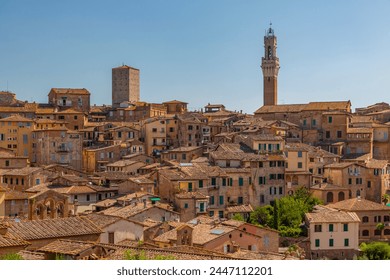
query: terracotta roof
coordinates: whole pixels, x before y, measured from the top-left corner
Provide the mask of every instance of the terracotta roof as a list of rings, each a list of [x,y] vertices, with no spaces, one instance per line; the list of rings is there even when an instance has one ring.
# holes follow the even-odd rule
[[[349,101],[332,101],[328,102],[327,101],[323,102],[309,102],[305,107],[303,110],[307,111],[314,110],[330,110],[334,111],[341,110],[347,110],[347,108],[350,108],[351,102]]]
[[[370,160],[365,163],[367,164],[365,164],[367,168],[371,168],[382,169],[386,167],[389,163],[387,160],[382,160],[370,159]]]
[[[167,256],[172,257],[176,260],[229,260],[240,259],[224,255],[216,253],[205,253],[204,251],[200,253],[187,249],[182,251],[178,251],[178,249],[174,248],[163,248],[165,249],[159,248],[160,249],[154,248],[135,247],[125,246],[114,246],[110,246],[116,249],[115,253],[109,255],[104,259],[115,260],[125,260],[125,252],[129,251],[133,253],[138,253],[143,252],[148,259],[153,259],[159,256]]]
[[[107,167],[125,167],[130,166],[141,162],[130,160],[120,160],[109,164],[107,164]]]
[[[0,250],[5,248],[6,247],[17,247],[22,246],[26,247],[31,244],[30,243],[26,241],[19,239],[7,236],[8,235],[4,236],[0,234]]]
[[[272,105],[267,105],[263,106],[257,110],[256,110],[255,114],[264,113],[289,113],[293,112],[297,113],[303,111],[316,111],[318,110],[323,111],[336,110],[334,111],[341,110],[347,110],[351,105],[350,101],[334,101],[330,102],[310,102],[307,104],[294,104]]]
[[[107,199],[100,201],[92,205],[99,207],[110,207],[116,204],[117,202],[117,200],[115,199]]]
[[[17,253],[24,259],[22,260],[45,260],[45,254],[43,253],[35,252],[37,251],[22,250]]]
[[[354,198],[346,200],[345,200],[335,203],[326,205],[329,207],[348,211],[370,211],[386,210],[390,212],[390,207],[381,204],[368,200],[360,198]]]
[[[347,129],[347,134],[356,133],[372,133],[373,131],[373,129],[371,128],[367,128],[363,127],[359,128],[351,128],[351,127]]]
[[[51,91],[58,94],[67,94],[84,95],[90,95],[90,93],[87,89],[83,88],[52,88]]]
[[[37,250],[38,252],[51,253],[68,255],[72,256],[76,256],[87,250],[88,250],[96,246],[96,243],[92,242],[79,241],[73,240],[60,239],[55,241],[54,241],[42,247]]]
[[[181,147],[174,149],[164,151],[164,153],[177,152],[190,152],[192,151],[204,149],[202,147],[192,146],[190,147]]]
[[[207,243],[213,240],[234,230],[234,228],[229,227],[221,225],[216,226],[207,224],[198,224],[193,227],[193,244],[202,245]],[[177,228],[167,232],[153,239],[156,242],[169,242],[177,240]]]
[[[345,223],[356,222],[360,222],[360,220],[356,213],[353,212],[339,211],[331,209],[327,211],[322,211],[315,213],[306,213],[305,215],[309,222],[320,223]]]
[[[155,183],[151,180],[145,177],[144,177],[138,176],[140,177],[132,177],[128,178],[128,180],[137,184],[153,184]]]
[[[319,184],[313,185],[313,186],[309,188],[312,189],[317,190],[315,189],[324,190],[349,190],[349,187],[345,187],[332,184],[328,183],[321,183]]]
[[[178,214],[179,213],[173,212],[175,211],[170,210],[168,206],[161,203],[157,204],[152,204],[148,201],[146,201],[146,207],[143,202],[140,202],[135,205],[134,204],[122,207],[120,206],[115,207],[115,206],[109,208],[105,210],[100,211],[99,213],[116,216],[124,218],[130,218],[145,211],[147,211],[153,208],[163,209],[161,210],[167,211]]]
[[[199,192],[182,192],[184,193],[179,193],[175,195],[176,198],[183,199],[194,199],[192,198],[199,199],[205,199],[209,198],[205,195]]]
[[[236,258],[248,260],[299,260],[297,259],[299,258],[290,256],[286,257],[286,256],[287,255],[283,254],[268,252],[263,252],[251,251],[239,248],[241,249],[233,253],[227,254],[232,257]]]
[[[50,219],[29,221],[13,222],[8,230],[11,236],[23,239],[24,240],[33,240],[53,238],[59,238],[64,237],[85,235],[96,234],[100,234],[102,231],[93,223],[85,217],[70,217],[68,218],[64,218]]]
[[[33,195],[33,194],[20,191],[8,189],[5,194],[5,200],[23,200],[27,199]]]
[[[289,104],[287,105],[265,105],[261,107],[257,110],[256,109],[255,114],[266,113],[282,113],[301,112],[306,106],[306,104]]]
[[[240,205],[236,206],[230,206],[226,208],[227,212],[232,213],[238,213],[249,212],[253,212],[254,210],[251,205]]]
[[[31,119],[23,117],[20,115],[13,115],[8,117],[2,118],[1,117],[0,122],[28,122],[32,123],[34,121]]]
[[[176,100],[171,100],[173,101],[168,101],[161,103],[164,104],[189,104],[186,102],[184,102]]]
[[[13,176],[15,175],[24,176],[29,175],[33,173],[44,169],[41,168],[39,167],[26,167],[18,169],[13,169],[9,170],[2,175],[9,175]]]
[[[65,194],[87,194],[96,193],[96,190],[89,186],[77,186],[78,185],[74,186],[60,188],[56,188],[55,190],[60,193]]]

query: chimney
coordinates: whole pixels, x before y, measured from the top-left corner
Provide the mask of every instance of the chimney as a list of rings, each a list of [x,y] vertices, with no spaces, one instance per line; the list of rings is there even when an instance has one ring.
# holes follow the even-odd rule
[[[5,236],[8,230],[9,226],[7,223],[0,223],[0,234],[1,236]]]

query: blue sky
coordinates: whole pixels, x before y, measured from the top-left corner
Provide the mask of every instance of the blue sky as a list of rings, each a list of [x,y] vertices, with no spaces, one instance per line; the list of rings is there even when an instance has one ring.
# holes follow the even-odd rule
[[[161,102],[176,99],[188,102],[190,109],[198,109],[209,103],[223,103],[229,109],[252,113],[262,105],[262,75],[260,63],[263,52],[263,36],[271,21],[278,40],[278,54],[281,66],[279,73],[279,103],[283,104],[316,101],[351,100],[353,107],[360,107],[383,101],[389,102],[390,82],[389,68],[390,62],[390,1],[251,1],[214,0],[174,1],[165,0],[61,1],[0,0],[0,90],[9,90],[16,93],[18,99],[41,102],[47,102],[47,95],[51,87],[84,87],[91,91],[91,104],[111,104],[111,68],[125,64],[141,69],[141,99],[150,102]]]

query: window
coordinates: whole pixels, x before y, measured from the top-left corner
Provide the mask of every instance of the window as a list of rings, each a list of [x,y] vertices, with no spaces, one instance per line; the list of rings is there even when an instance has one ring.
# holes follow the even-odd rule
[[[329,247],[333,247],[334,245],[334,239],[329,239]]]
[[[189,182],[188,185],[188,192],[192,192],[193,188],[192,190],[192,182]]]
[[[332,123],[333,119],[332,116],[329,116],[328,119],[328,123]]]
[[[187,202],[186,204],[185,202],[184,207],[186,209],[189,207]]]
[[[348,231],[348,224],[343,224],[343,231],[346,232]]]
[[[369,217],[368,216],[364,216],[362,219],[362,223],[368,223],[369,221]]]
[[[315,239],[315,247],[320,247],[320,239]]]
[[[183,153],[182,156],[182,160],[186,160],[186,154]]]
[[[264,177],[259,177],[259,185],[266,184],[266,178]]]
[[[316,120],[314,118],[312,121],[312,126],[316,126]]]
[[[10,166],[10,164],[9,160],[6,160],[5,162],[5,166],[8,166],[6,167]]]
[[[330,131],[326,131],[325,134],[325,136],[327,139],[330,138]]]
[[[298,168],[302,168],[302,162],[298,162]]]
[[[371,181],[367,181],[367,188],[371,188]]]
[[[216,179],[217,178],[213,177],[211,179],[211,185],[214,186],[216,185]]]
[[[114,244],[115,243],[114,232],[108,232],[108,243],[110,244]]]
[[[344,246],[347,247],[349,246],[349,239],[347,238],[345,239],[344,240]]]
[[[306,126],[307,122],[305,118],[303,121],[303,126]]]
[[[89,201],[90,201],[90,195],[88,193],[86,196],[86,200]]]
[[[214,216],[214,211],[209,211],[209,216],[212,217]]]
[[[210,196],[209,201],[210,205],[214,205],[215,201],[214,196]]]
[[[322,225],[315,225],[314,227],[314,231],[317,232],[322,232]]]
[[[224,204],[224,196],[219,196],[219,204],[222,205]]]
[[[349,178],[348,180],[348,184],[351,185],[352,183],[352,178]]]
[[[298,151],[298,157],[301,158],[302,156],[302,151]]]
[[[74,116],[74,120],[77,120],[78,118],[78,116]]]
[[[265,198],[264,195],[260,195],[260,203],[264,203],[265,202]]]
[[[218,211],[218,214],[219,218],[224,218],[224,212],[222,211]]]
[[[252,178],[250,176],[248,179],[248,183],[249,185],[252,184]]]
[[[337,131],[337,138],[342,138],[342,131]]]
[[[329,232],[333,232],[334,230],[334,225],[333,224],[329,224]]]
[[[203,180],[199,180],[199,188],[203,188]]]
[[[238,202],[237,200],[238,204],[243,204],[243,197],[238,197]]]
[[[283,187],[279,187],[279,194],[282,195],[283,193]]]
[[[369,236],[369,231],[367,230],[363,230],[362,232],[362,236]]]
[[[381,221],[381,216],[375,216],[374,219],[375,224],[376,223],[380,223]],[[12,185],[12,182],[11,183]]]
[[[226,186],[226,178],[222,178],[222,186]]]

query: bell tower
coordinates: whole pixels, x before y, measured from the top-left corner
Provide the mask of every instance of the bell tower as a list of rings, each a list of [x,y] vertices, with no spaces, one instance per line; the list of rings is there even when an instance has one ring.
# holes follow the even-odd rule
[[[264,57],[262,57],[262,61],[261,66],[263,74],[263,105],[277,105],[277,80],[279,68],[279,59],[276,52],[277,46],[277,39],[272,28],[270,23],[270,26],[266,33],[264,37]]]

